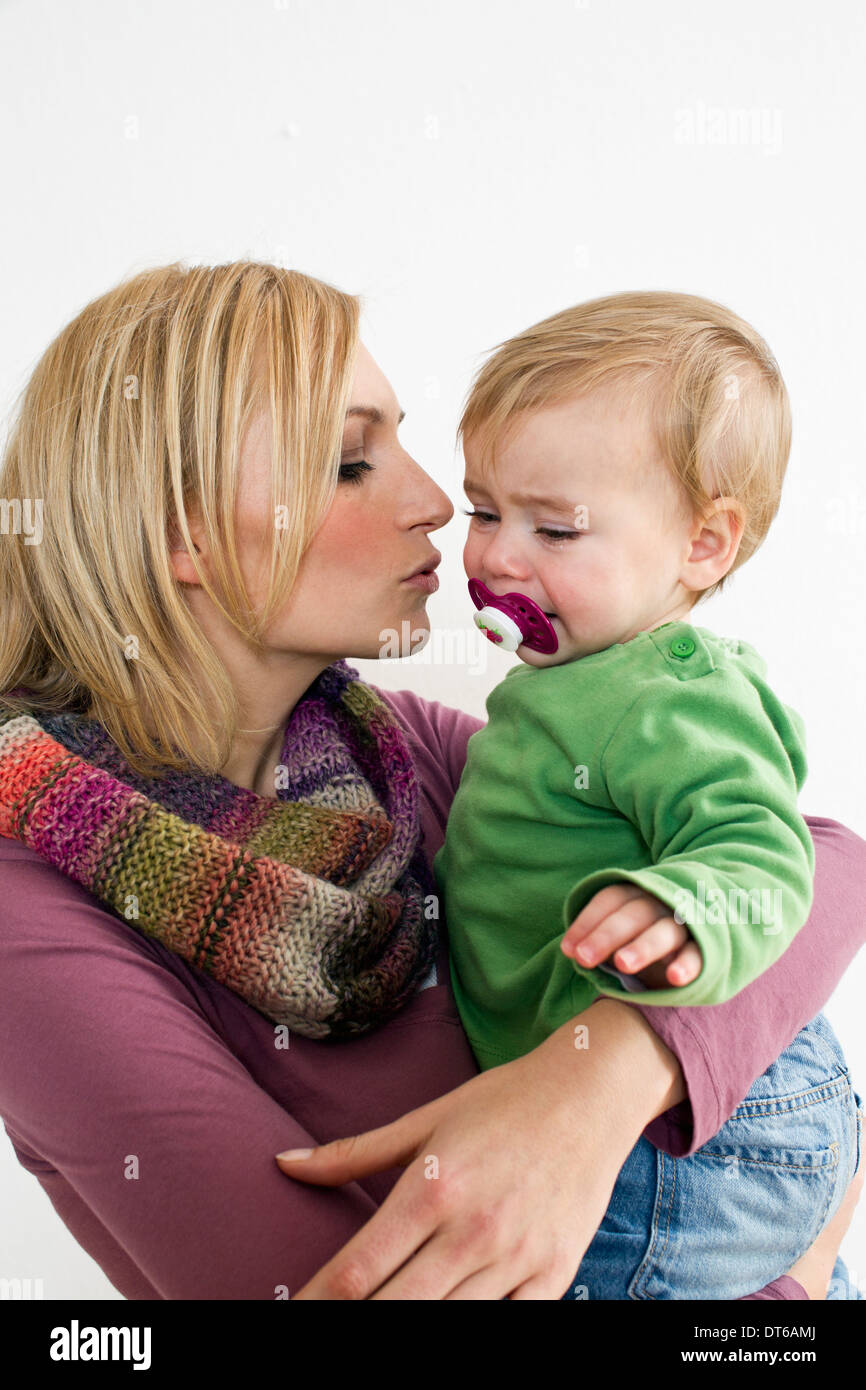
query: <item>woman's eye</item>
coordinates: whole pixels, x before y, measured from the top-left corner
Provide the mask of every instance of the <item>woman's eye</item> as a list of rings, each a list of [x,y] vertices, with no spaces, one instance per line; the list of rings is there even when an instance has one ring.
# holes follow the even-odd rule
[[[359,460],[354,462],[341,464],[339,470],[339,475],[340,481],[347,481],[355,483],[360,483],[364,473],[373,470],[373,466],[365,460]]]
[[[474,518],[483,521],[496,520],[495,515],[487,512],[476,510],[470,511],[464,508],[462,508],[463,513],[470,518]]]

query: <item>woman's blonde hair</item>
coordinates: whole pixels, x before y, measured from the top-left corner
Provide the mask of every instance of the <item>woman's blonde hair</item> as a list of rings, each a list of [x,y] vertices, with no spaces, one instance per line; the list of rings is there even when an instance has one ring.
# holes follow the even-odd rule
[[[647,291],[622,293],[591,300],[553,315],[498,346],[479,371],[471,387],[458,428],[458,440],[472,438],[479,445],[481,464],[495,470],[497,445],[504,445],[522,414],[614,382],[624,387],[638,404],[649,404],[659,452],[679,485],[686,514],[702,515],[713,499],[730,495],[741,503],[746,519],[739,549],[728,574],[743,564],[761,544],[778,509],[791,443],[791,415],[787,389],[769,347],[750,325],[719,303],[684,293]],[[726,576],[696,595],[694,603],[721,588]]]
[[[0,472],[3,498],[40,499],[45,531],[39,544],[26,544],[22,536],[0,536],[0,691],[7,708],[79,709],[100,722],[134,768],[148,776],[191,766],[212,774],[227,762],[240,718],[236,695],[226,671],[184,600],[170,563],[171,535],[181,535],[208,594],[257,651],[268,620],[290,592],[304,551],[334,497],[358,336],[361,300],[304,274],[251,260],[212,266],[170,265],[138,273],[86,306],[46,349],[17,402]],[[241,448],[251,417],[268,408],[273,446],[272,497],[274,521],[265,608],[256,616],[240,570],[234,527]],[[215,592],[199,566],[187,519],[191,504],[202,522],[219,592]],[[203,687],[214,701],[205,709]]]

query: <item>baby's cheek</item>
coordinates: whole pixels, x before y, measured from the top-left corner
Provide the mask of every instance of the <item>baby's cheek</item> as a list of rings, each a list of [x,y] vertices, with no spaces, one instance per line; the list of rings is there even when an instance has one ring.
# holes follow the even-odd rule
[[[558,596],[558,605],[555,610],[567,623],[573,622],[576,627],[583,628],[592,625],[609,601],[610,588],[606,591],[594,574],[588,573],[582,577],[580,582],[572,585]]]

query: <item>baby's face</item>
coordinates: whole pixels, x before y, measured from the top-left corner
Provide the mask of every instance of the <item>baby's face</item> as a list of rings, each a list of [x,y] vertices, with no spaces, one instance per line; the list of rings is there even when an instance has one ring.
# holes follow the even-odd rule
[[[472,437],[464,439],[466,470],[464,490],[474,511],[463,556],[467,577],[478,577],[498,596],[514,590],[529,596],[549,616],[560,642],[556,653],[547,656],[520,645],[518,655],[528,664],[543,666],[561,664],[605,649],[688,613],[690,594],[679,581],[694,536],[699,530],[657,452],[646,408],[630,399],[627,387],[611,385],[522,416],[507,448],[498,450],[496,475],[483,475]]]

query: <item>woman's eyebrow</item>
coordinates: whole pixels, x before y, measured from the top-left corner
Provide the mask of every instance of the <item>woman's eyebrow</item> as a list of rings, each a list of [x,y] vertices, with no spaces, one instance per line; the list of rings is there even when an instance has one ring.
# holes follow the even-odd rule
[[[349,408],[346,413],[347,418],[351,416],[362,416],[376,424],[383,424],[386,422],[384,414],[378,407],[366,405],[357,405]],[[404,420],[406,411],[402,409],[397,421],[398,426]]]

